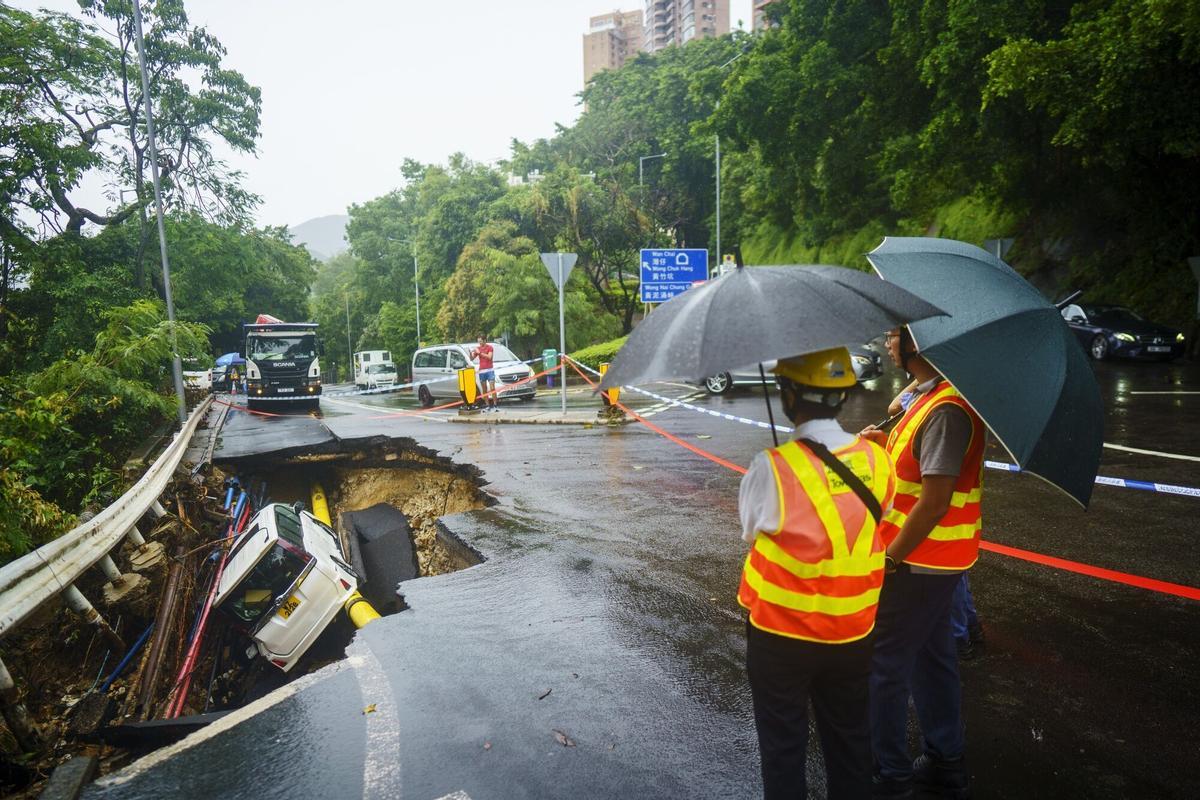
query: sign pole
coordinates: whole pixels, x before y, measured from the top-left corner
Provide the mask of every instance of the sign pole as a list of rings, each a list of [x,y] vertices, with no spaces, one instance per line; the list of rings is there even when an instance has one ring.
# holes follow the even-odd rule
[[[559,302],[560,355],[560,387],[561,409],[563,416],[566,417],[566,395],[565,332],[564,295],[563,255],[560,251],[557,255]]]

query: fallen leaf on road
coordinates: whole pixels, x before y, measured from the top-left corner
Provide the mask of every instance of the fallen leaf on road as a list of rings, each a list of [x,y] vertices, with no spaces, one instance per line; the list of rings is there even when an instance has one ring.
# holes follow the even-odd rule
[[[701,439],[711,439],[712,437],[711,435],[703,434],[698,434],[697,433],[696,438]]]
[[[635,471],[644,469],[644,466],[638,465],[633,465],[632,468]]]
[[[483,748],[485,751],[491,749],[492,745],[490,741],[483,743]]]
[[[563,732],[554,728],[553,732],[559,744],[565,747],[575,747],[576,745],[572,739]]]
[[[363,708],[362,714],[364,715],[376,712],[376,704],[372,703]]]
[[[551,694],[553,688],[549,688],[539,695],[538,700],[544,699]]]

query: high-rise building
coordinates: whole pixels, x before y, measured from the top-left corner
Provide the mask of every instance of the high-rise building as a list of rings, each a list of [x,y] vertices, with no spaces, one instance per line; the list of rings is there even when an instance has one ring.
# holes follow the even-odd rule
[[[617,69],[643,48],[643,13],[639,10],[625,12],[617,11],[589,18],[589,32],[583,35],[584,81],[585,85],[597,72],[606,69]]]
[[[752,30],[756,31],[764,29],[768,27],[768,22],[766,21],[764,9],[778,0],[754,0],[753,9],[753,13]]]
[[[644,50],[654,52],[675,44],[683,44],[696,38],[710,38],[730,33],[730,0],[646,0]]]

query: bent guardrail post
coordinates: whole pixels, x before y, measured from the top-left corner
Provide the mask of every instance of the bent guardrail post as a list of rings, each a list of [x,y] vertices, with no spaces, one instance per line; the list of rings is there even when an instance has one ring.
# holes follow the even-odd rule
[[[160,519],[168,514],[166,510],[156,498],[150,505],[150,509],[156,519]]]
[[[19,744],[26,751],[36,750],[41,745],[41,735],[20,698],[16,685],[4,662],[0,658],[0,713]]]
[[[146,541],[136,526],[132,526],[126,535],[126,538],[136,547],[140,549],[145,547]]]
[[[124,577],[110,555],[105,555],[99,562],[100,567],[105,576],[112,585],[118,587],[124,584]]]
[[[62,596],[72,610],[81,615],[87,623],[95,625],[103,637],[119,656],[125,652],[126,646],[122,639],[77,588],[73,583],[63,591]]]

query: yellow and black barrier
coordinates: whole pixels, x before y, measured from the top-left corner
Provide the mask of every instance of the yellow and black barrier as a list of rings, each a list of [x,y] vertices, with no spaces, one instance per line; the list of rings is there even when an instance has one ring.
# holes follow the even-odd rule
[[[464,404],[464,408],[460,412],[474,410],[475,404],[479,398],[479,390],[477,378],[477,369],[469,366],[458,370],[458,387],[460,396]]]

